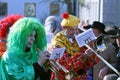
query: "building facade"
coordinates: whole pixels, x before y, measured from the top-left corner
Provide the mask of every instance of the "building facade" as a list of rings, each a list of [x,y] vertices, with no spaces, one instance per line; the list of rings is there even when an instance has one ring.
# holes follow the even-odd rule
[[[120,15],[120,9],[119,4],[120,6],[120,0],[79,0],[79,17],[83,20],[89,20],[89,24],[90,24],[94,21],[98,21],[103,22],[106,26],[111,25],[115,25],[120,26],[120,18],[119,13]]]
[[[14,0],[14,2],[13,2],[10,0],[0,0],[0,19],[1,19],[6,16],[10,14],[21,14],[27,17],[37,17],[35,18],[39,19],[40,22],[44,24],[45,19],[49,16],[51,15],[55,15],[60,20],[62,19],[61,16],[62,13],[67,11],[67,5],[64,1],[60,0]]]

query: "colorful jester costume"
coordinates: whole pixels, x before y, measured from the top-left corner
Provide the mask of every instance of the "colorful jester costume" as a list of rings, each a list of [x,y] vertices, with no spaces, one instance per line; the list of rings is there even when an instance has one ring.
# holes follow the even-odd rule
[[[1,20],[0,21],[0,58],[6,50],[6,40],[9,30],[9,29],[18,19],[24,17],[22,15],[18,14],[12,14],[6,17]]]
[[[66,50],[63,55],[62,58],[57,60],[60,64],[70,71],[71,71],[76,75],[72,76],[75,78],[72,80],[87,80],[87,76],[86,71],[95,64],[97,63],[98,59],[94,54],[91,58],[86,58],[85,60],[84,53],[87,48],[86,47],[82,47],[80,48],[77,43],[75,39],[73,44],[72,42],[71,44],[71,42],[67,36],[65,35],[64,31],[59,33],[53,38],[52,43],[52,49],[60,47],[63,48],[61,47],[66,47]],[[69,27],[73,27],[77,25],[78,25],[79,21],[80,20],[76,17],[72,15],[69,15],[66,19],[66,14],[65,17],[62,18],[64,18],[61,24],[64,28],[65,26]],[[58,79],[59,80],[66,80],[65,78],[65,74],[61,69],[58,73],[58,74],[55,75],[55,73],[52,73],[51,79],[54,80]]]

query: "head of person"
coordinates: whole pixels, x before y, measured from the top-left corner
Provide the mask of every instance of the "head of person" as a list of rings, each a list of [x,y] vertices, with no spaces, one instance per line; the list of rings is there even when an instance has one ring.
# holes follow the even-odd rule
[[[26,49],[28,49],[32,56],[33,56],[37,55],[35,54],[37,51],[41,51],[44,50],[45,46],[46,48],[46,36],[45,31],[43,26],[37,19],[33,18],[27,18],[25,17],[20,19],[10,28],[10,32],[8,36],[7,43],[7,47],[8,51],[11,51],[15,53],[16,54],[24,56],[26,54],[23,54],[27,52]]]
[[[63,30],[67,36],[68,36],[72,38],[76,37],[73,35],[78,34],[79,30],[78,27],[78,23],[79,25],[80,19],[78,17],[71,15],[70,15],[66,12],[67,13],[63,13],[62,15],[63,21],[62,19],[61,25],[63,29]]]
[[[118,31],[119,29],[120,28],[114,25],[109,25],[111,26],[107,26],[105,30],[105,31],[107,35],[111,35],[113,37],[110,37],[110,42],[114,44],[116,40],[117,36],[118,33],[119,35]]]
[[[45,29],[46,31],[54,34],[54,35],[61,31],[62,29],[62,28],[59,21],[58,20],[56,16],[48,16],[45,21],[45,25],[44,23]]]
[[[7,36],[9,31],[9,28],[13,26],[12,25],[19,19],[24,17],[23,16],[19,14],[12,14],[7,16],[1,20],[0,21],[0,41],[6,41]]]
[[[120,48],[120,28],[117,26],[112,25],[112,26],[107,27],[106,30],[106,34],[111,35],[110,39],[112,42],[116,41],[118,47]]]
[[[106,34],[105,29],[105,25],[103,23],[96,21],[95,20],[91,26],[91,28],[92,28],[95,35],[97,37],[103,34]]]
[[[119,29],[119,27],[114,25],[110,25],[108,26],[107,26],[105,30],[107,35],[110,35],[109,40],[110,43],[116,48],[116,52],[120,51],[119,50],[119,48],[120,42],[119,44],[120,40],[119,42],[117,38],[119,38],[120,34]]]

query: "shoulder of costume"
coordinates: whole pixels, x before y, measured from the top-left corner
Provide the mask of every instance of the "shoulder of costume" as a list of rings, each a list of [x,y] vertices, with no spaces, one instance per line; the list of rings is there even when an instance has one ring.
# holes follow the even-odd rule
[[[56,34],[53,39],[52,41],[52,45],[57,46],[63,47],[64,46],[65,36],[64,38],[64,34],[65,33],[61,32],[57,34]]]

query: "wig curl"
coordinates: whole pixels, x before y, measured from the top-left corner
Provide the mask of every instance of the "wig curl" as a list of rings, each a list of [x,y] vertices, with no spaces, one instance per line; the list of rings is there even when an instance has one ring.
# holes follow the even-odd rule
[[[8,34],[9,30],[9,29],[19,18],[23,18],[23,16],[19,14],[12,14],[4,18],[0,21],[0,40],[4,39],[4,37],[5,39]]]

